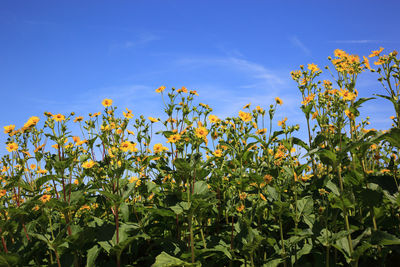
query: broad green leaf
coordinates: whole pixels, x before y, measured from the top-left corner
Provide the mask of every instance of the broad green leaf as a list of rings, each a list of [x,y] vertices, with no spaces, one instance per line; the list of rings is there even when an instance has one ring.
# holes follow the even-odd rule
[[[180,214],[183,212],[183,208],[179,205],[175,205],[168,208],[172,209],[175,213],[175,214],[179,215]]]
[[[340,194],[338,187],[330,180],[326,183],[326,187],[330,190],[336,195],[339,196]]]
[[[319,154],[318,155],[323,163],[326,164],[333,166],[336,166],[337,160],[336,154],[333,152],[329,150],[325,149],[321,150],[320,150],[315,154]]]
[[[123,220],[126,222],[130,221],[129,220],[129,206],[124,202],[123,201],[120,205],[120,208]]]
[[[87,250],[87,258],[86,267],[89,267],[96,266],[95,262],[101,250],[101,248],[97,245],[96,245],[91,248],[92,249]]]
[[[394,235],[386,232],[387,231],[374,231],[371,236],[371,243],[377,245],[384,245],[382,246],[389,245],[399,245],[400,243],[400,239]]]
[[[194,267],[201,266],[201,264],[199,263],[194,263],[194,264],[183,261],[168,254],[164,252],[163,252],[157,256],[156,259],[155,263],[151,266],[154,267],[183,267],[181,266],[188,267]]]
[[[194,187],[194,191],[193,193],[198,195],[202,195],[207,193],[209,191],[207,183],[203,181],[197,181],[196,183],[195,181]]]

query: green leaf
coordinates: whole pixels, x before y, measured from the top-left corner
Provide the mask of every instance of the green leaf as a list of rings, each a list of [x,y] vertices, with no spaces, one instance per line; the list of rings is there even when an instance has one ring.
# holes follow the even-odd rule
[[[41,177],[36,180],[36,188],[40,188],[41,186],[47,182],[56,178],[56,175],[46,175]]]
[[[384,231],[376,231],[372,233],[371,239],[371,243],[375,245],[399,245],[400,243],[400,239],[393,235]]]
[[[196,183],[195,181],[194,188],[194,194],[201,195],[208,193],[209,190],[208,187],[207,183],[203,181],[197,181]]]
[[[302,147],[308,151],[310,149],[308,145],[305,142],[298,138],[294,137],[292,137],[292,140],[293,144],[298,145]]]
[[[383,197],[383,196],[382,192],[370,189],[363,189],[361,192],[360,196],[363,203],[364,203],[368,206],[373,207],[371,206],[376,206],[381,205]]]
[[[112,246],[109,241],[101,241],[97,243],[107,252],[108,253],[109,253],[112,247]]]
[[[376,96],[386,99],[390,101],[394,104],[395,104],[394,100],[390,97],[388,96],[377,94],[373,94]]]
[[[17,266],[20,258],[20,256],[16,254],[12,254],[8,253],[8,254],[1,253],[0,256],[0,267],[6,267]]]
[[[370,176],[366,179],[369,183],[373,183],[379,185],[382,189],[387,191],[391,194],[398,192],[398,189],[395,181],[393,177],[388,175],[384,175],[380,176]]]
[[[264,267],[276,267],[280,265],[283,261],[283,260],[279,258],[280,259],[273,259],[266,262],[263,266]]]
[[[129,209],[128,205],[124,202],[122,203],[121,203],[120,207],[123,220],[127,222],[129,221]]]
[[[321,160],[324,164],[327,164],[332,166],[336,166],[336,164],[337,158],[335,153],[329,150],[325,149],[318,151],[317,153],[319,156]]]
[[[96,245],[91,248],[92,249],[87,250],[87,260],[86,267],[88,267],[95,266],[95,262],[101,250],[101,248],[97,245]]]
[[[311,214],[313,210],[313,200],[311,196],[307,196],[297,201],[298,219],[300,219],[300,216],[305,215]]]
[[[343,254],[346,259],[347,262],[349,263],[351,260],[351,256],[350,249],[347,237],[346,236],[337,240],[335,244],[332,245],[339,250]]]
[[[189,162],[186,160],[182,158],[176,158],[173,163],[175,166],[179,174],[180,173],[182,175],[186,175],[190,174],[190,173],[192,169]]]
[[[340,194],[338,187],[330,180],[326,183],[326,187],[330,190],[336,195],[339,196]]]
[[[116,202],[118,202],[119,198],[118,196],[107,191],[97,191],[101,194],[105,196],[111,200],[115,203]]]
[[[385,133],[379,138],[387,141],[393,146],[400,148],[400,129],[398,128],[393,128],[388,131],[390,132]]]
[[[361,105],[367,101],[368,101],[376,98],[373,97],[369,97],[371,98],[359,98],[355,103],[354,101],[353,107],[356,108],[361,107]]]
[[[155,263],[151,266],[154,267],[182,267],[180,266],[190,267],[201,266],[201,264],[200,263],[196,263],[192,264],[192,263],[185,262],[166,253],[164,252],[163,252],[157,256],[156,259]]]
[[[183,213],[183,209],[180,205],[177,205],[169,207],[171,209],[175,212],[175,214],[179,215],[179,214]]]

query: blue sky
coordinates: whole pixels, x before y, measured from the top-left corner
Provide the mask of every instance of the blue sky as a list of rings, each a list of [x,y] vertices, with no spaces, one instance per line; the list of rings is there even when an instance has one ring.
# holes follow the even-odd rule
[[[214,113],[222,117],[236,115],[243,105],[250,103],[267,108],[277,95],[283,99],[284,105],[277,114],[279,119],[287,115],[289,124],[303,124],[304,119],[300,111],[300,93],[288,74],[302,64],[315,63],[321,66],[329,64],[327,58],[337,47],[353,54],[366,55],[382,46],[388,51],[399,50],[400,38],[397,15],[400,3],[396,1],[204,1],[47,1],[40,0],[28,1],[2,0],[0,4],[0,88],[3,102],[0,106],[0,126],[15,124],[19,127],[32,115],[43,117],[43,112],[66,113],[73,111],[87,117],[87,113],[100,111],[102,98],[111,98],[121,111],[127,107],[133,110],[134,115],[159,116],[162,105],[161,98],[153,91],[160,86],[175,87],[185,86],[200,93],[199,101],[214,107]],[[380,99],[365,103],[362,116],[371,115],[372,128],[384,129],[390,126],[389,116],[394,114],[392,107]],[[360,75],[357,88],[361,96],[370,96],[374,93],[385,93],[373,74]],[[1,143],[7,139],[3,133],[0,138]],[[0,155],[6,151],[0,146]]]

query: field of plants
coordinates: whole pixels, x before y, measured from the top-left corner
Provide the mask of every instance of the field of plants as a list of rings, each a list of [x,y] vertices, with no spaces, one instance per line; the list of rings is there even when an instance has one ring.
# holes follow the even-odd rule
[[[298,103],[305,115],[306,128],[288,124],[287,118],[274,118],[277,109],[286,104],[278,97],[265,107],[245,105],[236,117],[218,118],[207,104],[196,102],[198,94],[183,87],[168,90],[163,86],[155,90],[163,100],[166,120],[135,115],[128,109],[119,112],[111,99],[103,99],[104,110],[84,117],[74,114],[52,114],[46,111],[41,118],[33,116],[19,129],[14,125],[4,126],[4,133],[9,136],[5,147],[8,152],[1,159],[0,218],[0,266],[294,266],[398,266],[400,259],[400,197],[399,193],[400,121],[400,61],[396,51],[385,54],[381,48],[362,58],[337,49],[324,71],[331,74],[332,80],[321,80],[322,70],[314,63],[290,73],[302,96]],[[369,127],[369,118],[358,112],[362,104],[375,98],[382,98],[393,107],[392,128],[381,131]],[[381,93],[367,98],[358,98],[357,77],[365,72],[372,72],[382,85]],[[306,140],[297,138],[303,132]],[[155,144],[154,137],[164,141]],[[82,130],[76,134],[71,128]]]

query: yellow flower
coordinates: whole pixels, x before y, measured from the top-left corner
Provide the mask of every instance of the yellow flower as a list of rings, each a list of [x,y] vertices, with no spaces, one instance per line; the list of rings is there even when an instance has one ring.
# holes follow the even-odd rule
[[[4,133],[7,134],[8,134],[14,131],[15,127],[15,125],[10,125],[2,127],[4,128]]]
[[[308,64],[308,69],[311,70],[312,73],[316,72],[320,70],[317,66],[316,64],[312,63],[313,64]]]
[[[203,103],[199,103],[199,105],[203,107],[203,108],[210,109],[209,105]]]
[[[24,128],[28,128],[32,126],[35,126],[39,121],[40,120],[39,117],[33,116],[32,117],[31,116],[25,124],[24,123]]]
[[[157,93],[160,93],[164,91],[166,87],[164,86],[162,86],[155,90]]]
[[[75,118],[74,121],[75,122],[79,122],[83,120],[83,117],[81,116],[79,116]]]
[[[198,127],[200,128],[196,128],[195,131],[195,135],[199,138],[206,138],[206,137],[208,134],[208,130],[204,127]]]
[[[0,190],[0,197],[4,197],[2,196],[6,195],[7,191],[5,189],[1,189],[3,190]]]
[[[338,49],[337,48],[334,52],[334,56],[337,57],[341,57],[345,55],[347,55],[345,51]]]
[[[129,141],[125,141],[121,143],[121,149],[122,151],[127,152],[128,150],[132,152],[136,152],[139,150],[136,147],[136,143],[133,143]]]
[[[19,145],[14,142],[7,144],[6,148],[8,152],[17,151],[18,147],[18,146]]]
[[[188,92],[186,87],[182,86],[182,88],[178,89],[177,92],[180,93],[180,92],[187,93]]]
[[[340,89],[339,94],[343,99],[343,100],[347,101],[351,101],[355,99],[357,95],[356,94],[349,91],[345,89]]]
[[[275,98],[276,104],[281,105],[283,104],[283,101],[278,97]]]
[[[300,103],[303,104],[305,106],[313,100],[315,96],[315,94],[310,94],[309,96],[305,97],[303,101]]]
[[[113,101],[110,99],[105,99],[102,101],[102,105],[105,107],[107,107],[111,106]]]
[[[236,208],[238,212],[242,212],[244,209],[245,207],[242,203],[240,206],[236,207]]]
[[[4,165],[1,172],[6,173],[8,171],[9,167],[5,166]]]
[[[355,118],[355,115],[349,110],[345,110],[345,113],[348,118],[352,120],[356,119]]]
[[[219,149],[218,149],[214,151],[213,154],[215,157],[221,157],[222,155],[222,151]]]
[[[367,69],[371,70],[370,63],[369,64],[369,59],[367,57],[363,56],[364,62],[364,64]]]
[[[47,202],[51,199],[51,195],[48,195],[46,194],[41,197],[40,196],[40,200],[44,203]]]
[[[244,112],[243,111],[239,111],[239,116],[244,122],[248,122],[252,120],[252,117],[250,113]]]
[[[158,122],[159,120],[155,118],[151,117],[148,117],[148,119],[152,122]]]
[[[139,180],[137,177],[133,176],[131,178],[130,177],[128,181],[130,182],[128,183],[133,183]]]
[[[33,171],[34,170],[36,169],[36,165],[35,164],[31,164],[30,167]]]
[[[127,112],[124,112],[123,110],[123,116],[128,119],[134,118],[133,117],[132,110],[130,110],[127,108],[126,107]]]
[[[242,200],[246,199],[247,195],[245,192],[241,192],[239,195],[240,200]]]
[[[89,160],[87,161],[83,163],[82,162],[82,167],[86,169],[92,168],[95,164],[96,163],[92,160]]]
[[[312,179],[310,178],[314,175],[312,174],[307,174],[309,175],[306,174],[301,176],[301,180],[304,182],[308,181],[310,179]]]
[[[328,194],[329,194],[329,192],[322,188],[323,189],[320,189],[318,190],[320,195],[323,195],[321,196]]]
[[[323,80],[323,84],[326,89],[328,89],[332,88],[332,82],[328,80]]]
[[[63,121],[65,120],[65,116],[61,114],[55,114],[57,115],[53,115],[53,119],[58,122]]]
[[[167,143],[175,143],[181,139],[181,135],[179,134],[175,134],[171,135],[168,139]]]
[[[376,150],[378,148],[376,144],[373,144],[369,147],[373,150]]]
[[[42,174],[46,174],[48,171],[44,169],[43,170],[38,167],[37,173]]]
[[[192,90],[188,93],[198,96],[199,96],[197,92],[198,91]]]
[[[102,112],[98,112],[96,113],[95,113],[91,115],[89,114],[91,118],[96,117],[102,114],[100,113]]]
[[[385,48],[380,47],[380,49],[375,51],[371,51],[373,52],[369,55],[370,58],[373,57],[379,56],[380,54],[384,49]]]
[[[249,108],[251,104],[252,103],[250,103],[246,104],[243,108],[244,109]]]
[[[76,146],[80,146],[85,143],[87,143],[87,140],[80,140],[82,141],[78,141],[76,144]]]
[[[315,111],[312,115],[312,119],[313,119],[317,118],[318,114],[318,111]]]
[[[280,126],[284,127],[286,123],[287,119],[287,117],[285,117],[282,121],[278,121],[278,126]]]
[[[261,193],[259,193],[260,198],[264,201],[266,201],[266,200],[265,196]]]
[[[215,115],[210,115],[208,118],[211,123],[217,123],[220,119]]]
[[[267,174],[264,176],[264,180],[266,184],[268,184],[272,181],[273,177],[269,174]]]
[[[293,71],[290,73],[293,80],[298,81],[301,76],[301,71],[299,70],[295,70],[297,71]]]
[[[22,150],[21,152],[25,154],[26,156],[31,157],[32,157],[30,153],[29,152],[29,151]],[[42,146],[43,146],[43,145],[42,144]],[[35,148],[35,150],[36,150],[36,149]]]
[[[257,134],[261,135],[266,133],[267,131],[267,130],[265,127],[264,129],[260,129],[256,131],[256,135]]]
[[[160,153],[164,151],[167,151],[168,149],[168,148],[163,146],[161,143],[158,143],[154,145],[153,148],[154,153]]]
[[[155,194],[153,192],[148,198],[149,201],[153,199],[151,198],[153,198]]]
[[[262,113],[264,111],[263,108],[259,107],[261,106],[256,106],[256,111],[260,113]]]

